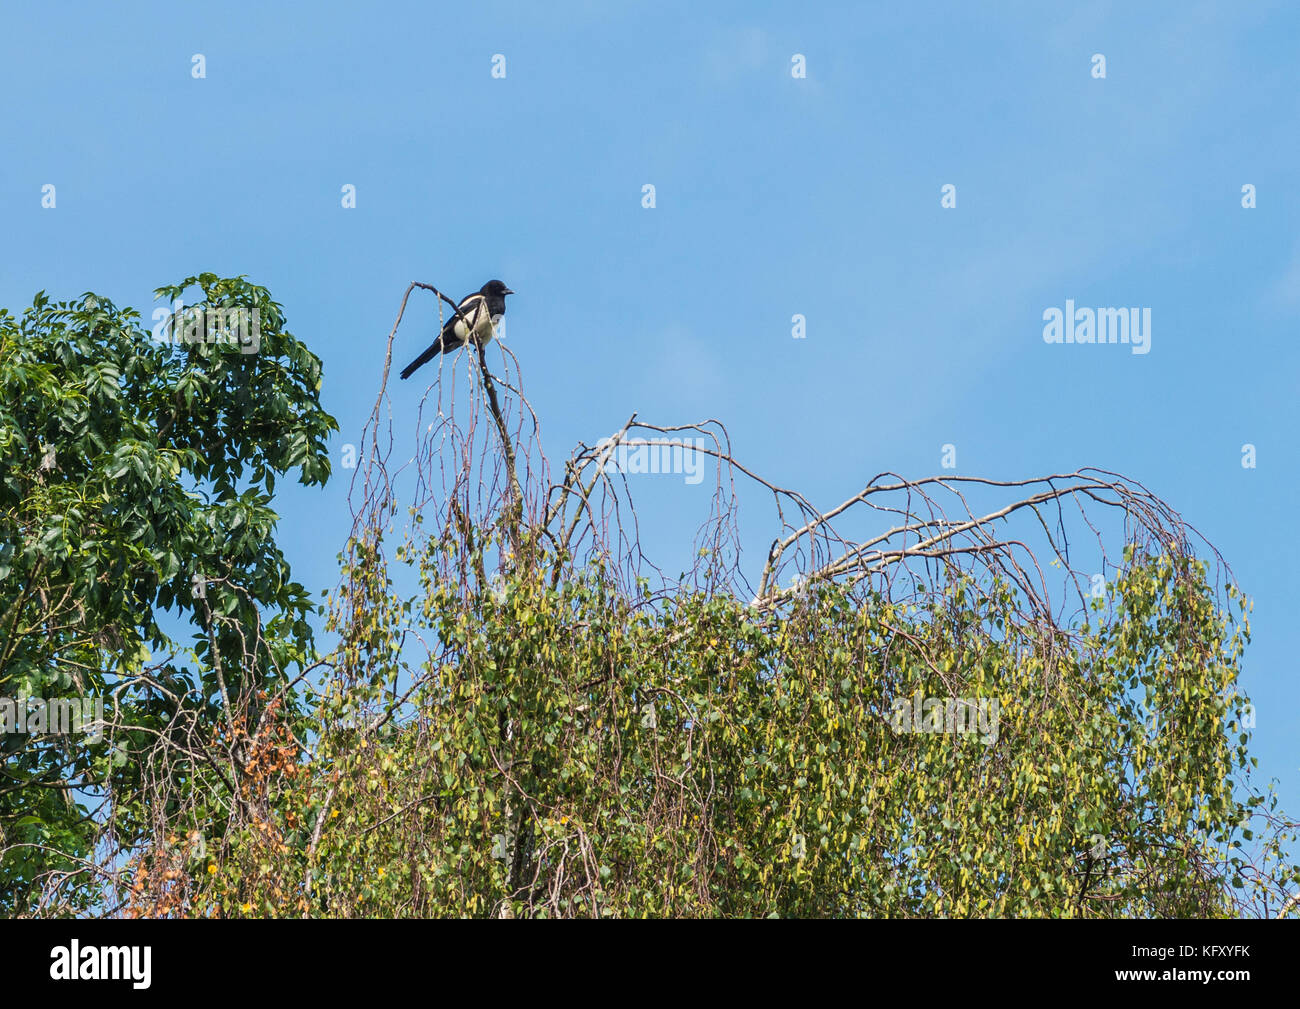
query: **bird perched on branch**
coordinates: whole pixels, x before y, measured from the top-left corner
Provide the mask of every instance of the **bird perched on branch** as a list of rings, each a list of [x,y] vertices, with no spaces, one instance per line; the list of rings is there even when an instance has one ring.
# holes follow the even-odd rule
[[[401,372],[401,378],[406,379],[424,364],[440,354],[457,349],[468,341],[480,346],[489,342],[495,337],[495,325],[505,312],[505,296],[515,293],[501,281],[494,279],[484,284],[480,290],[465,297],[458,304],[459,314],[454,314],[447,320],[436,340]]]

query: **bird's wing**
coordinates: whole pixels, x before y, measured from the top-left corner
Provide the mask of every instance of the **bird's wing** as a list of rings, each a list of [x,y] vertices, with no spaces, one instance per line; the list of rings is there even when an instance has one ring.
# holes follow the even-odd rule
[[[445,322],[441,335],[445,344],[451,344],[445,348],[449,350],[464,342],[470,331],[480,327],[483,314],[486,310],[485,299],[481,293],[474,293],[462,299],[458,306],[461,316],[454,314]],[[468,329],[460,316],[469,323]]]
[[[453,351],[465,343],[469,332],[480,327],[487,309],[484,296],[477,292],[462,299],[458,306],[461,315],[453,313],[445,322],[439,335],[434,342],[401,372],[401,378],[406,379],[425,363],[442,353]],[[468,329],[461,316],[470,323]]]

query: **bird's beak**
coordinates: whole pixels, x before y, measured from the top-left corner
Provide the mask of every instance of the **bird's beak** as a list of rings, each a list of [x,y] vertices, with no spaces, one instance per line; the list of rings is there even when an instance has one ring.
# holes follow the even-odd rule
[[[508,288],[507,287],[503,293],[505,295],[510,295],[515,293],[514,291]]]

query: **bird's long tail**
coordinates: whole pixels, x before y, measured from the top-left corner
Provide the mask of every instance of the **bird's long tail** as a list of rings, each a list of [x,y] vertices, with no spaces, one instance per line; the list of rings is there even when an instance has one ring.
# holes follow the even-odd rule
[[[400,375],[401,379],[406,379],[418,369],[430,360],[439,355],[443,350],[443,340],[440,335],[434,342],[413,361],[404,368]]]

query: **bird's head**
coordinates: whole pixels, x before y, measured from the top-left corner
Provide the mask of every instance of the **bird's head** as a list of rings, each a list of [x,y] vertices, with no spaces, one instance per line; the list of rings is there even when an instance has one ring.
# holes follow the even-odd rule
[[[480,289],[480,293],[488,297],[502,297],[515,293],[510,289],[500,280],[494,279],[488,282]]]

